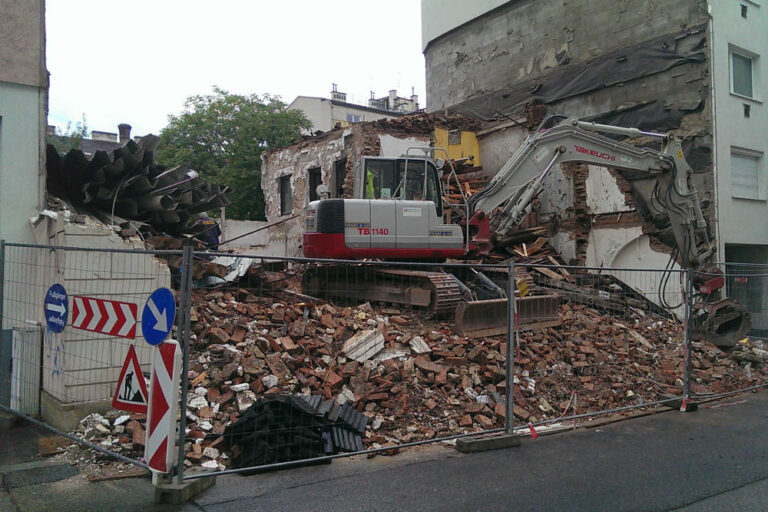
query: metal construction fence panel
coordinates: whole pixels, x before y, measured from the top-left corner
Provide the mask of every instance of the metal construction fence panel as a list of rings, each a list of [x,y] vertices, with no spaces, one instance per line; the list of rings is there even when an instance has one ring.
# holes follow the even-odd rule
[[[144,251],[96,250],[14,244],[3,244],[0,248],[2,327],[0,342],[0,408],[34,418],[51,428],[80,441],[91,444],[101,450],[138,462],[143,456],[143,427],[115,421],[126,413],[115,411],[102,415],[91,412],[109,410],[129,348],[134,348],[141,374],[149,372],[153,349],[142,338],[141,311],[148,296],[154,289],[171,286],[171,275],[165,262],[157,258],[158,253]],[[146,402],[148,393],[138,385],[141,375],[134,369],[124,380],[122,395],[127,401]]]
[[[574,417],[680,401],[687,393],[688,333],[685,327],[686,307],[684,296],[686,272],[637,269],[610,269],[516,264],[516,277],[531,293],[557,296],[557,308],[545,328],[535,329],[519,328],[517,340],[515,414],[533,425],[552,423]]]
[[[728,263],[719,266],[724,273],[725,282],[728,296],[736,300],[750,312],[752,333],[757,338],[768,339],[768,265]]]
[[[309,458],[326,459],[362,451],[377,450],[505,429],[508,343],[511,318],[507,294],[509,266],[326,261],[239,255],[213,261],[229,264],[227,275],[195,279],[191,296],[187,460],[219,465],[218,470],[274,467]],[[457,327],[456,312],[462,302],[481,300],[480,306],[465,311],[465,324]],[[204,265],[210,254],[195,253],[197,265]],[[459,333],[482,330],[480,338]],[[484,272],[500,279],[498,284],[483,276]]]
[[[143,466],[146,414],[110,410],[115,395],[129,402],[138,390],[119,379],[130,347],[135,351],[141,374],[148,377],[159,337],[141,328],[149,313],[155,328],[168,311],[146,310],[153,290],[171,287],[178,312],[169,337],[178,340],[182,353],[180,388],[171,392],[181,405],[174,436],[178,481],[218,473],[243,472],[321,462],[358,453],[393,452],[400,448],[491,433],[526,433],[557,422],[572,426],[595,416],[685,402],[766,385],[762,341],[752,336],[726,353],[695,331],[702,309],[701,276],[683,270],[613,269],[519,263],[477,264],[335,261],[205,252],[106,250],[2,244],[0,248],[2,339],[0,345],[0,409],[24,415],[96,449]],[[762,310],[762,271],[729,268],[721,278],[757,317]]]

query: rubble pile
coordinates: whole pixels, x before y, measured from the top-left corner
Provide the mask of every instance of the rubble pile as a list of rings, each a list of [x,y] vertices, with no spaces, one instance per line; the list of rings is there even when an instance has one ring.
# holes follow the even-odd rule
[[[455,335],[447,324],[423,321],[393,309],[374,310],[369,304],[345,308],[256,297],[246,291],[196,291],[193,296],[190,376],[193,393],[188,404],[189,438],[202,446],[187,459],[200,461],[207,446],[220,443],[226,428],[263,396],[293,394],[318,395],[352,407],[369,417],[364,446],[384,447],[410,441],[502,426],[504,421],[505,359],[506,343],[503,337],[469,339]],[[659,400],[664,394],[681,394],[684,338],[679,323],[650,314],[636,314],[620,317],[579,304],[561,305],[562,328],[523,332],[515,362],[515,415],[518,421],[536,421],[556,418],[567,412],[580,413]],[[717,392],[744,387],[762,376],[763,369],[754,371],[751,379],[736,363],[711,344],[694,343],[692,392]],[[227,465],[226,458],[216,462]]]
[[[451,130],[456,130],[477,131],[480,127],[480,123],[477,119],[459,114],[445,113],[416,113],[396,118],[375,120],[365,124],[379,129],[383,129],[405,133],[415,133],[419,134],[432,133],[436,127]]]
[[[243,456],[243,448],[226,439],[236,424],[259,411],[265,400],[286,400],[286,395],[312,395],[315,404],[334,404],[363,414],[368,420],[361,430],[363,447],[385,447],[411,441],[502,427],[504,423],[505,361],[506,337],[470,339],[455,335],[446,323],[428,322],[394,309],[374,309],[368,304],[346,307],[273,299],[238,290],[193,291],[191,319],[190,391],[187,406],[186,464],[221,469],[232,465],[232,457]],[[560,306],[561,327],[521,332],[515,361],[514,412],[516,421],[533,422],[569,415],[645,403],[681,393],[684,358],[683,334],[680,323],[630,308],[623,316],[570,302]],[[693,344],[691,392],[705,394],[742,388],[764,380],[767,371],[759,363],[745,368],[712,345],[701,342]],[[81,436],[122,453],[135,453],[144,445],[144,415],[113,412],[105,417],[89,416],[81,425]],[[265,422],[261,426],[263,436],[284,430],[284,424]],[[742,351],[757,354],[743,346]]]

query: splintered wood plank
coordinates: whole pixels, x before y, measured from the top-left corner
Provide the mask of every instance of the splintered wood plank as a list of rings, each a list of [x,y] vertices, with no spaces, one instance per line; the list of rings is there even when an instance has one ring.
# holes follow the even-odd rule
[[[558,268],[559,271],[567,281],[573,283],[575,282],[575,278],[569,273],[567,269],[563,268]],[[547,257],[552,264],[555,265],[559,265],[560,263],[554,258],[552,256],[548,255]]]
[[[533,267],[533,269],[550,278],[554,280],[562,280],[563,278],[564,277],[548,268],[540,267]]]
[[[539,237],[535,242],[530,245],[527,249],[528,254],[534,254],[540,250],[546,245],[547,241],[547,237]]]

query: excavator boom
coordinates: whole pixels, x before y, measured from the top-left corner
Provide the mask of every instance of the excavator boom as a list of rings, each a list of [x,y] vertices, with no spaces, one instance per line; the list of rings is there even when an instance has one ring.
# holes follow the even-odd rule
[[[706,225],[692,178],[692,170],[685,160],[680,141],[671,135],[659,134],[638,130],[584,122],[571,117],[549,128],[543,128],[529,136],[484,189],[468,199],[473,217],[487,219],[497,207],[501,207],[495,235],[501,237],[520,224],[532,200],[542,190],[545,178],[554,165],[570,162],[593,164],[630,172],[639,177],[653,177],[657,182],[653,197],[646,198],[648,205],[658,213],[668,217],[680,254],[686,266],[699,267],[714,251],[706,231]],[[661,139],[662,150],[634,146],[600,135],[598,131],[627,135],[642,135]],[[479,240],[474,244],[478,247],[489,247],[488,240]]]

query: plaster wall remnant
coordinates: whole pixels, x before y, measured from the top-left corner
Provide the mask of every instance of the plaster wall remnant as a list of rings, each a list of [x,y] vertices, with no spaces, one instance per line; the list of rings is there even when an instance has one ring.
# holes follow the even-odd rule
[[[585,184],[586,190],[586,197],[587,205],[593,215],[631,211],[635,210],[627,202],[625,192],[620,189],[617,180],[617,173],[611,173],[607,168],[589,165]]]
[[[625,269],[629,270],[612,270],[607,272],[615,276],[658,305],[663,305],[660,296],[663,290],[660,286],[663,272],[651,270],[644,272],[638,272],[633,269],[663,269],[669,263],[669,254],[655,250],[649,235],[643,233],[642,226],[616,228],[616,227],[591,229],[589,236],[589,243],[586,256],[586,266]],[[663,293],[667,303],[673,305],[682,304],[680,272],[673,274]],[[675,262],[671,268],[676,272],[681,269]],[[682,307],[672,310],[678,314],[682,313]]]

